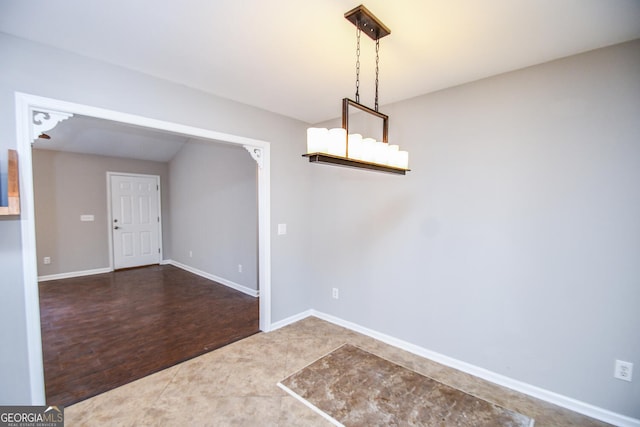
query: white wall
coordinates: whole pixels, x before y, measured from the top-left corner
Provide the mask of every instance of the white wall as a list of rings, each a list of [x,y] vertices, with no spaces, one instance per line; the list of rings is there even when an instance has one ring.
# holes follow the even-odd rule
[[[258,220],[256,163],[243,147],[191,140],[180,149],[169,164],[169,177],[172,203],[170,208],[172,259],[186,265],[254,290],[258,289],[257,228]],[[238,269],[238,265],[242,265],[242,273]]]
[[[390,140],[410,150],[410,172],[405,178],[326,166],[313,166],[312,241],[314,308],[488,370],[634,418],[640,418],[640,380],[625,382],[613,378],[614,358],[640,363],[640,40],[509,73],[381,108],[390,116]],[[331,287],[340,289],[340,300],[331,300]]]
[[[308,167],[299,156],[305,149],[305,123],[197,91],[189,88],[31,42],[0,34],[0,57],[3,65],[0,70],[0,159],[6,160],[6,149],[16,147],[14,95],[16,91],[119,111],[271,142],[271,175],[272,259],[272,320],[277,321],[307,309],[310,302],[304,263],[308,258],[308,230],[303,225],[309,215]],[[0,221],[0,266],[2,289],[0,304],[0,360],[0,404],[27,404],[31,402],[27,358],[25,305],[21,252],[20,219],[3,217]],[[276,237],[275,224],[279,222],[288,222],[290,233],[282,238]]]

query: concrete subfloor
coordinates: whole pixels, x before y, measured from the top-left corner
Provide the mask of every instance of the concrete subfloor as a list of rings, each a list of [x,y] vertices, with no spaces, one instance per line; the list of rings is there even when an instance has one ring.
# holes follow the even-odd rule
[[[562,426],[601,427],[607,424],[557,406],[488,382],[314,317],[310,317],[272,332],[258,334],[65,408],[66,426],[144,426],[173,425],[216,426],[328,426],[329,422],[278,387],[278,382],[346,343],[352,344],[395,363],[484,400],[533,418],[537,427],[557,427]]]

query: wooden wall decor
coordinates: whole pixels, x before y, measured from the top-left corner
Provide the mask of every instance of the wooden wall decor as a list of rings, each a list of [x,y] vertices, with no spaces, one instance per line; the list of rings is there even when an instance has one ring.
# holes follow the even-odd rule
[[[0,215],[20,215],[19,177],[18,168],[18,155],[16,150],[8,150],[8,172],[7,177],[8,185],[7,183],[8,206],[0,206]]]

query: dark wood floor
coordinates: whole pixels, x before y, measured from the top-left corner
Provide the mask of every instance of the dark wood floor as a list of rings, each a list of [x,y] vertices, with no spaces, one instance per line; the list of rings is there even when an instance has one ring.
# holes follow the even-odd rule
[[[256,333],[259,327],[258,299],[171,266],[152,266],[85,277],[44,282],[39,284],[46,395],[47,404],[66,406],[127,383]]]

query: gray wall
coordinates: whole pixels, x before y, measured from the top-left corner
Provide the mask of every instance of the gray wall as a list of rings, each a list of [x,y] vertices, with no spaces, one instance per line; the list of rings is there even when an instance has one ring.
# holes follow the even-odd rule
[[[243,147],[191,140],[169,162],[171,198],[172,202],[170,207],[172,259],[179,262],[252,289],[258,289],[257,252],[257,165]],[[241,272],[237,271],[239,263],[243,267]]]
[[[109,267],[109,250],[107,185],[106,172],[117,172],[159,175],[161,180],[161,195],[163,226],[163,250],[168,253],[169,220],[168,215],[169,197],[168,164],[164,163],[111,157],[33,149],[34,201],[35,205],[38,276],[74,272]],[[92,222],[80,222],[81,214],[92,214],[96,219]],[[45,256],[51,257],[51,265],[42,264]]]
[[[309,231],[303,225],[309,215],[309,168],[299,156],[305,149],[305,132],[307,125],[295,120],[207,94],[179,85],[0,33],[0,56],[5,66],[0,67],[0,151],[0,157],[6,159],[6,148],[16,148],[14,91],[21,92],[125,112],[271,142],[271,157],[272,277],[272,321],[280,320],[309,308],[309,294],[305,263],[308,258]],[[0,347],[0,404],[27,404],[31,401],[27,360],[25,303],[21,254],[20,219],[0,219],[0,270],[2,274],[2,297],[0,301],[0,341],[12,343]],[[275,224],[280,222],[289,223],[289,235],[276,237]]]
[[[390,140],[409,149],[411,171],[405,178],[324,166],[313,167],[312,252],[315,308],[477,366],[632,417],[640,418],[640,380],[625,382],[613,378],[614,358],[640,363],[640,40],[521,70],[384,107],[382,111],[390,115]],[[331,287],[340,288],[340,300],[331,300]]]
[[[108,226],[106,171],[157,175],[161,176],[163,231],[163,254],[165,259],[173,259],[187,265],[232,281],[252,289],[257,289],[257,211],[256,164],[246,151],[240,147],[192,140],[181,149],[169,163],[165,163],[45,150],[33,150],[38,272],[40,276],[109,267]],[[95,214],[95,222],[80,222],[81,214]],[[52,263],[48,265],[42,264],[45,256],[51,257]],[[238,264],[243,264],[243,273],[238,272]],[[176,249],[172,251],[170,241]]]

